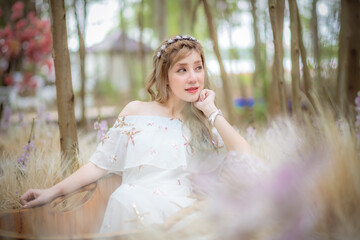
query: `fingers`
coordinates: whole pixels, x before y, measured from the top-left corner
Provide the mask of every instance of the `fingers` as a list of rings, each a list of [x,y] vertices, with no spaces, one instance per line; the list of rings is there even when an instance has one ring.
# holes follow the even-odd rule
[[[20,202],[23,206],[24,205],[32,199],[34,199],[34,195],[33,190],[29,190],[23,194],[20,198]]]
[[[31,189],[29,190],[21,196],[20,201],[20,202],[24,207],[25,208],[30,208],[38,205],[42,203],[41,202],[39,198],[39,194],[38,190],[34,189],[35,190]]]
[[[200,93],[200,101],[203,101],[209,97],[209,96],[214,95],[216,94],[211,90],[207,89],[203,89]]]
[[[34,200],[27,202],[24,206],[24,208],[30,208],[43,204],[39,199],[34,199]]]

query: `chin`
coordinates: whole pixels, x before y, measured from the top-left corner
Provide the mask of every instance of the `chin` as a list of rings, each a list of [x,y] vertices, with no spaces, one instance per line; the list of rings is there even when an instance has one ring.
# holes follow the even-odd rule
[[[186,101],[192,103],[197,102],[199,98],[199,97],[198,93],[197,95],[187,99]]]

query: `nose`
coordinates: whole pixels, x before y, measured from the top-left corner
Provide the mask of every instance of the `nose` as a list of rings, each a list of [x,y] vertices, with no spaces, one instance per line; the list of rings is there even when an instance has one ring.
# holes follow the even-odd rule
[[[188,78],[188,82],[191,83],[195,83],[197,78],[196,77],[196,72],[193,70],[189,70],[188,75],[189,73]]]

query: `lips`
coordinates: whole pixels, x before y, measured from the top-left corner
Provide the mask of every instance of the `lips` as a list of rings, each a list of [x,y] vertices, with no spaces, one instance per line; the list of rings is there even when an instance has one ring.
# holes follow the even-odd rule
[[[199,87],[193,87],[185,89],[187,92],[192,93],[196,93],[198,91]]]

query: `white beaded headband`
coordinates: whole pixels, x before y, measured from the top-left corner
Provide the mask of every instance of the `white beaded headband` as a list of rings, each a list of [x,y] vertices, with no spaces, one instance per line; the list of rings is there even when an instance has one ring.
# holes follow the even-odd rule
[[[159,51],[157,53],[157,57],[160,58],[163,52],[168,46],[177,41],[182,40],[189,40],[197,42],[200,42],[197,39],[191,36],[185,35],[181,36],[177,36],[173,38],[170,38],[167,42],[167,43],[161,46]]]

